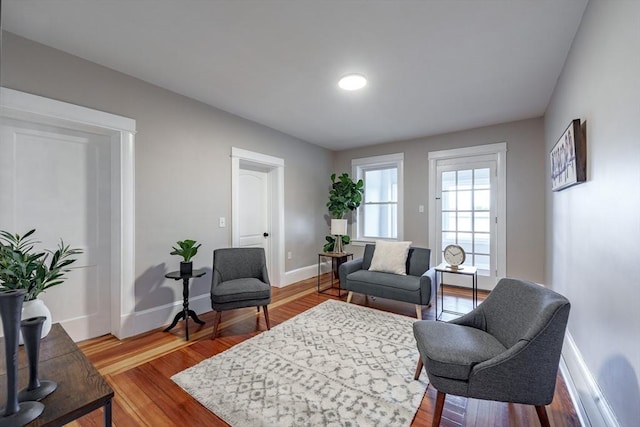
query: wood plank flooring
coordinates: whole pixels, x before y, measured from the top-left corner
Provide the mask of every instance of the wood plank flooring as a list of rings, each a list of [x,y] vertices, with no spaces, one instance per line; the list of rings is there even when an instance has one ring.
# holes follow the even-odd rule
[[[79,346],[114,389],[113,422],[115,426],[226,426],[227,424],[200,404],[170,380],[171,376],[189,367],[257,334],[266,329],[263,314],[257,315],[255,307],[224,312],[217,339],[211,341],[213,311],[198,316],[207,323],[203,326],[190,322],[190,341],[185,343],[182,322],[168,333],[162,332],[162,328],[121,341],[109,335],[79,343]],[[483,401],[447,395],[441,423],[442,427],[461,426],[539,426],[534,406]],[[273,301],[269,308],[271,326],[276,325],[328,299],[338,299],[334,296],[316,293],[316,277],[282,288],[273,288]],[[555,399],[547,408],[552,426],[580,426],[562,377],[558,375]],[[356,295],[351,302],[409,316],[415,318],[415,307],[410,304]],[[471,310],[471,292],[467,289],[446,287],[444,304],[449,309],[467,311]],[[430,426],[435,405],[436,390],[429,387],[411,426]],[[96,411],[69,425],[74,426],[102,426],[102,411]],[[423,318],[433,320],[435,309],[431,307],[423,309]],[[323,285],[329,283],[329,274],[322,276]],[[486,293],[480,292],[480,301],[486,297]]]

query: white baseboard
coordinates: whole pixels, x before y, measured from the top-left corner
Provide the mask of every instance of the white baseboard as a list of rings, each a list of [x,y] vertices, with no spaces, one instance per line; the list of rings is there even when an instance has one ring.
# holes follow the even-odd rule
[[[282,282],[276,287],[284,287],[297,282],[311,278],[317,276],[318,272],[318,266],[319,265],[315,264],[292,270],[285,272]],[[331,262],[323,262],[320,266],[320,270],[321,274],[331,271]]]
[[[182,301],[175,301],[175,302],[122,316],[121,329],[118,338],[121,339],[140,334],[169,324],[177,313],[182,309]],[[285,273],[281,284],[273,286],[280,287],[284,287],[297,282],[303,280],[316,276],[318,272],[318,266],[315,264],[294,270]],[[202,295],[191,297],[189,301],[189,308],[193,310],[198,314],[211,311],[210,295],[207,293]],[[323,262],[321,265],[321,274],[331,271],[331,262]]]
[[[164,305],[122,316],[122,327],[118,338],[121,339],[136,335],[164,326],[168,326],[178,312],[182,310],[182,301],[176,301],[172,303]],[[211,311],[210,295],[207,293],[189,298],[189,308],[199,314]]]
[[[620,426],[613,412],[592,375],[585,363],[583,358],[570,333],[567,331],[565,337],[560,366],[560,369],[568,388],[569,393],[574,404],[578,416],[582,425],[589,427],[618,427]]]

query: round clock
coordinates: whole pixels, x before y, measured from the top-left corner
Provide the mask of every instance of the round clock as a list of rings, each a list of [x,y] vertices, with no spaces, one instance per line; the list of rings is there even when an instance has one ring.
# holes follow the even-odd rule
[[[452,244],[445,247],[444,252],[444,260],[453,268],[459,268],[457,267],[465,262],[466,256],[464,249],[458,245]]]

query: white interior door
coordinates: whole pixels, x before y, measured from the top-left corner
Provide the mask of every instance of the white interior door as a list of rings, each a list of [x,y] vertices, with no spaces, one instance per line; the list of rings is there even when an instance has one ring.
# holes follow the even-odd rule
[[[270,210],[269,205],[269,172],[253,169],[241,168],[239,172],[239,208],[238,217],[239,247],[260,247],[264,248],[268,267],[270,264],[270,223],[269,214]]]
[[[232,174],[231,187],[232,224],[231,243],[233,247],[257,245],[264,247],[271,286],[284,286],[284,218],[284,160],[273,156],[232,147],[231,154],[231,170]],[[256,243],[261,235],[263,240],[261,244]],[[264,236],[265,231],[269,236]]]
[[[23,233],[33,228],[37,229],[35,236],[43,248],[54,249],[62,237],[66,244],[83,250],[64,284],[50,289],[40,296],[52,312],[53,322],[60,322],[75,341],[110,333],[111,193],[111,159],[109,138],[101,135],[3,117],[0,126],[0,228],[15,233]]]

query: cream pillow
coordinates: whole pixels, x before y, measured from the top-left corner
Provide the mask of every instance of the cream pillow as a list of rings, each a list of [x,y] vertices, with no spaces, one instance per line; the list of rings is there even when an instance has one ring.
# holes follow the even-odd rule
[[[377,241],[369,270],[370,271],[375,271],[384,272],[402,275],[406,275],[406,264],[409,248],[412,242],[399,242]]]

